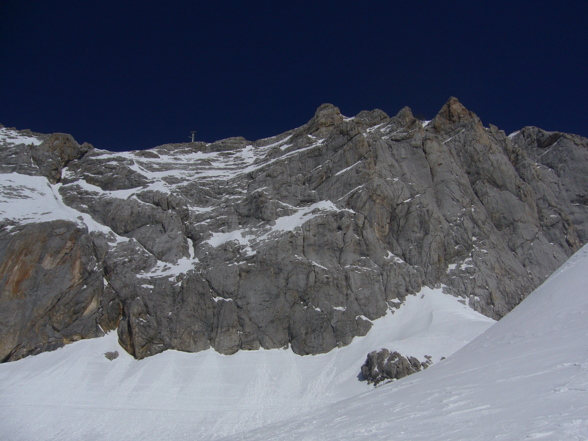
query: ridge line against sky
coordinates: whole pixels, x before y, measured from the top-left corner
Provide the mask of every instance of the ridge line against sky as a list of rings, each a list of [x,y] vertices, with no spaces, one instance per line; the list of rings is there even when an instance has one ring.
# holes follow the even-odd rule
[[[584,78],[588,77],[588,3],[574,0],[560,4],[533,1],[477,3],[460,1],[442,4],[428,0],[416,3],[335,1],[282,3],[259,1],[187,2],[148,3],[106,0],[95,5],[84,2],[6,0],[0,14],[0,43],[4,51],[0,68],[0,124],[44,133],[69,132],[80,142],[89,142],[98,148],[118,151],[148,148],[171,142],[188,142],[191,130],[197,130],[196,139],[208,142],[238,135],[253,140],[275,135],[307,123],[318,106],[327,101],[339,107],[346,117],[379,107],[391,116],[405,106],[430,120],[450,96],[455,96],[470,110],[476,113],[485,125],[493,124],[509,133],[527,125],[588,136],[588,87]]]

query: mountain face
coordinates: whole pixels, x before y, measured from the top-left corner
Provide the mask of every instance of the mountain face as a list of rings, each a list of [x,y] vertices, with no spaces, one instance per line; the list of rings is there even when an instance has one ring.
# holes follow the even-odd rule
[[[0,127],[0,360],[11,361],[116,329],[122,346],[137,359],[171,349],[193,352],[211,348],[226,355],[245,350],[291,347],[296,354],[318,354],[349,344],[355,336],[366,335],[374,321],[425,286],[440,287],[494,320],[504,316],[588,240],[588,140],[578,136],[527,127],[509,136],[494,126],[484,127],[478,117],[452,97],[431,122],[419,121],[407,107],[391,118],[379,109],[347,119],[332,104],[321,105],[307,125],[255,143],[236,137],[211,143],[169,144],[143,151],[114,153],[79,144],[68,134],[43,135]]]
[[[588,360],[586,347],[588,300],[588,247],[584,246],[535,291],[502,320],[446,360],[410,378],[312,410],[304,415],[289,417],[276,424],[267,424],[251,431],[220,437],[219,441],[307,440],[338,441],[364,440],[377,441],[428,441],[499,440],[514,441],[538,439],[553,441],[583,441],[588,439]]]

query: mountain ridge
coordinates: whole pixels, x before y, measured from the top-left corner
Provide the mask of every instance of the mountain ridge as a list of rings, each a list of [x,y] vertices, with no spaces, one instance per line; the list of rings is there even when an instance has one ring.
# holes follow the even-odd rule
[[[391,118],[380,110],[366,111],[347,119],[331,104],[321,105],[307,125],[253,143],[239,137],[207,143],[168,144],[147,150],[121,153],[99,151],[64,134],[49,135],[31,147],[2,140],[3,218],[0,230],[0,281],[3,325],[0,358],[6,362],[117,328],[122,347],[138,359],[172,348],[190,352],[211,348],[227,355],[243,349],[291,347],[300,355],[326,352],[368,332],[372,322],[425,286],[442,286],[446,292],[463,298],[474,309],[496,319],[502,317],[588,240],[586,197],[588,141],[581,137],[527,127],[509,136],[494,126],[484,127],[477,116],[452,97],[431,122],[419,121],[407,107]],[[39,210],[24,215],[21,202],[39,201]],[[41,205],[52,197],[55,202],[47,213]]]

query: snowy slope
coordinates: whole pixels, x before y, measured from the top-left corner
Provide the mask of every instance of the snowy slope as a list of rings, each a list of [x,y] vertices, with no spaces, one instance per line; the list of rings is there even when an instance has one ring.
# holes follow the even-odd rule
[[[100,231],[111,237],[117,236],[110,229],[97,222],[87,214],[74,209],[65,204],[59,191],[61,184],[52,185],[45,176],[31,176],[14,172],[12,173],[0,173],[0,221],[10,221],[4,228],[9,231],[13,228],[13,223],[24,224],[46,222],[57,220],[67,220],[87,227],[89,231]],[[30,146],[36,146],[41,144],[43,140],[38,137],[26,135],[14,129],[0,127],[0,148],[10,146],[20,145],[20,149],[26,149]],[[127,240],[124,238],[116,237],[120,240]]]
[[[449,359],[431,367],[426,371],[358,396],[327,406],[311,415],[228,439],[251,440],[399,440],[518,440],[531,439],[554,440],[587,440],[588,433],[588,246],[585,246],[539,288],[501,321]]]
[[[208,440],[227,435],[229,439],[237,433],[289,418],[367,391],[372,394],[375,388],[357,380],[359,371],[369,351],[386,347],[422,359],[428,354],[436,361],[460,348],[495,323],[438,290],[425,289],[416,296],[409,296],[405,304],[396,312],[376,321],[367,337],[355,339],[349,346],[316,356],[297,356],[290,350],[242,351],[228,357],[211,350],[194,354],[170,351],[139,361],[134,359],[118,346],[116,335],[74,343],[56,351],[0,365],[0,439],[17,440],[116,440],[120,439],[171,440]],[[115,350],[121,355],[112,362],[103,357],[105,352]]]
[[[24,134],[17,130],[0,126],[0,145],[16,145],[20,144],[29,145],[39,145],[43,142],[39,137],[35,136],[29,135]]]

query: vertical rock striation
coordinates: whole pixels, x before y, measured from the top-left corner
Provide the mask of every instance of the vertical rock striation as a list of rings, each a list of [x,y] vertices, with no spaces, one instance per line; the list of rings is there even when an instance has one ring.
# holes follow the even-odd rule
[[[306,125],[274,137],[253,142],[237,137],[212,143],[170,144],[143,151],[115,153],[93,149],[88,143],[81,146],[67,135],[23,134],[3,128],[0,172],[4,183],[0,204],[0,359],[8,361],[117,328],[122,347],[139,359],[171,348],[191,352],[212,348],[227,355],[237,351],[289,347],[300,355],[326,352],[368,332],[372,322],[425,286],[442,286],[447,293],[462,297],[474,309],[496,319],[503,317],[588,239],[588,139],[529,127],[509,136],[494,126],[487,127],[455,98],[450,99],[431,122],[420,121],[405,107],[394,118],[377,109],[347,119],[331,104],[322,105]],[[22,215],[23,208],[44,193],[55,199],[51,211]],[[33,177],[35,185],[18,180],[23,174]],[[37,142],[18,142],[27,135]]]

